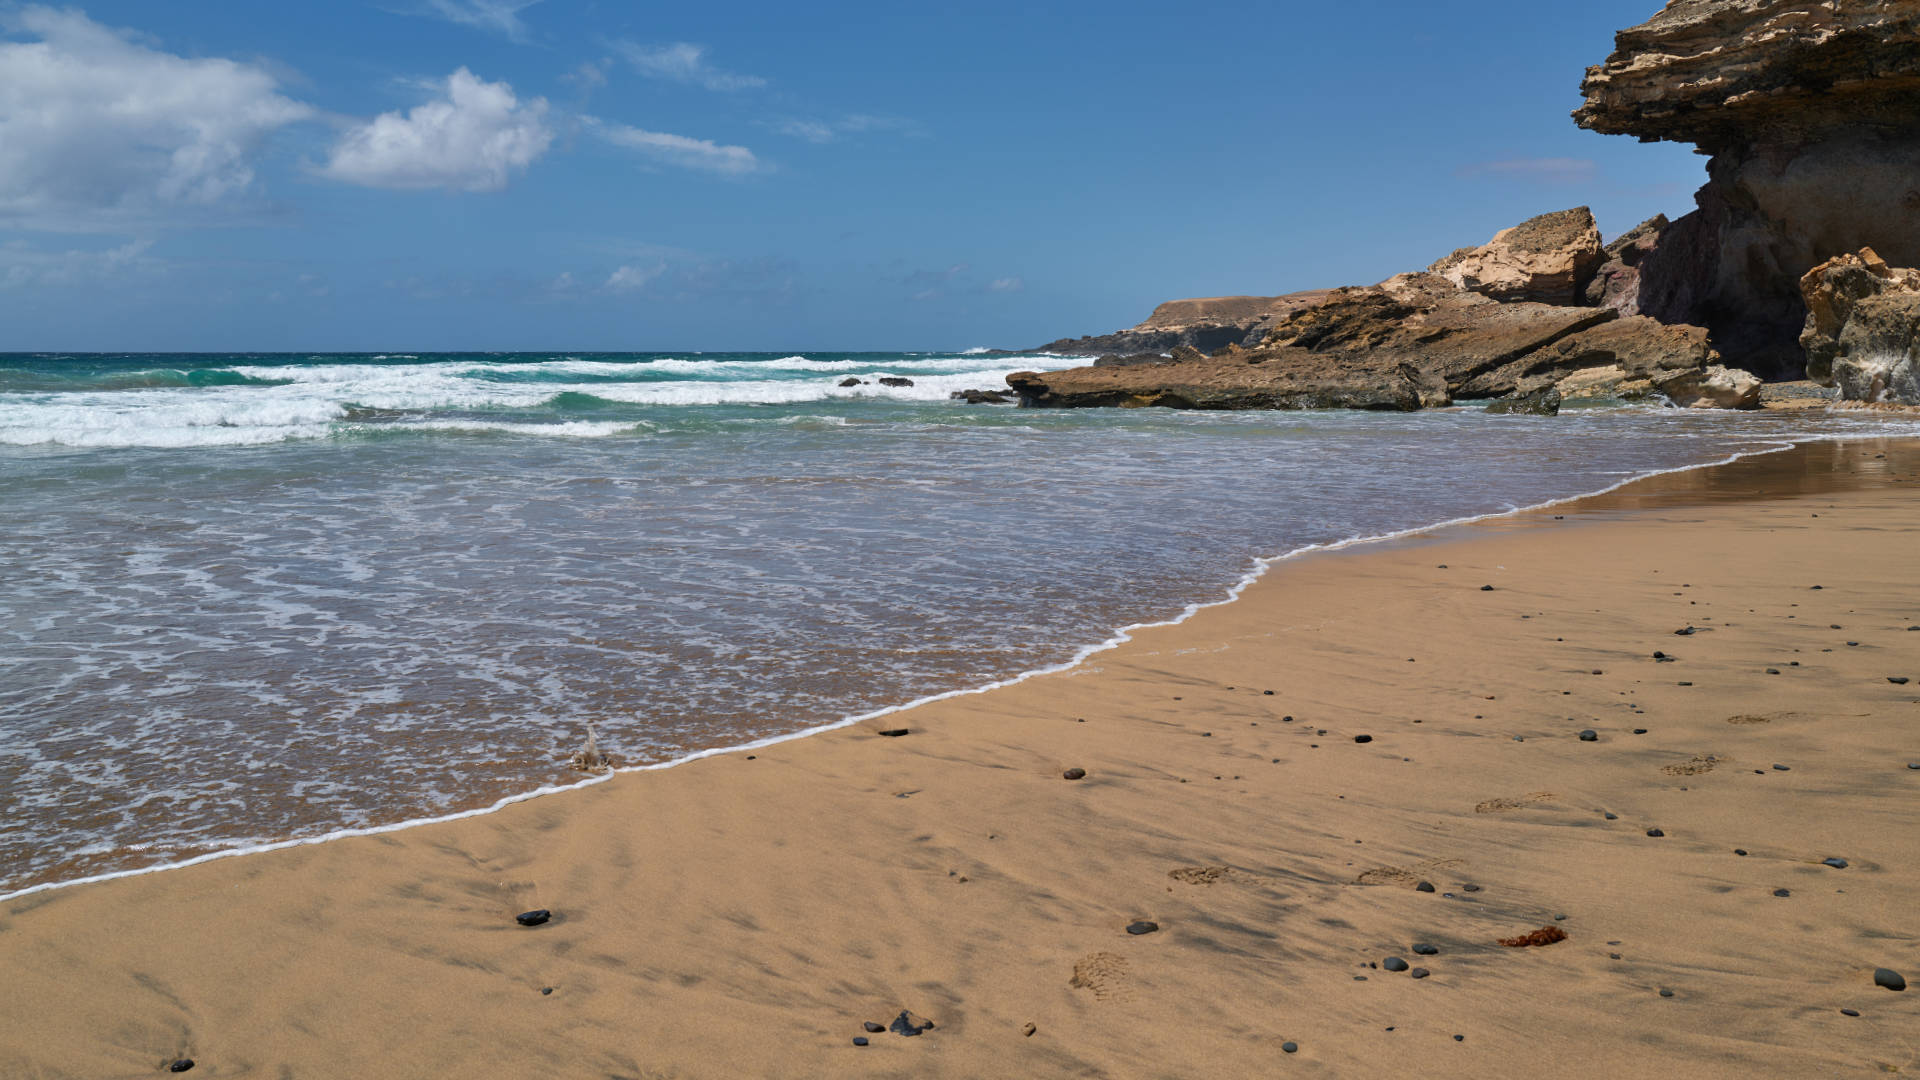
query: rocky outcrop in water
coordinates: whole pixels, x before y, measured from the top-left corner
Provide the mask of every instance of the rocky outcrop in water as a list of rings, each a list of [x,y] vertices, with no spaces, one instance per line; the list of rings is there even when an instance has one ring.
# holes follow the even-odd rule
[[[1587,74],[1576,122],[1595,131],[1694,144],[1710,157],[1708,183],[1696,194],[1697,209],[1666,227],[1639,263],[1634,309],[1665,321],[1705,325],[1721,353],[1772,378],[1795,378],[1805,362],[1797,341],[1807,312],[1797,283],[1808,270],[1837,254],[1871,246],[1896,264],[1920,265],[1920,0],[1674,0],[1652,19],[1617,34],[1614,54]]]
[[[1148,360],[1185,346],[1207,354],[1228,346],[1256,343],[1275,320],[1323,298],[1329,290],[1312,290],[1279,296],[1241,296],[1175,300],[1160,304],[1146,320],[1132,328],[1103,335],[1058,340],[1033,350],[1067,355],[1112,356],[1122,361],[1136,357]]]
[[[1497,233],[1486,245],[1458,250],[1427,268],[1458,286],[1501,302],[1526,301],[1560,305],[1578,304],[1589,281],[1604,259],[1600,232],[1589,208],[1583,207],[1540,215]]]
[[[1800,340],[1806,352],[1809,377],[1822,385],[1837,386],[1842,399],[1920,405],[1920,270],[1891,267],[1870,248],[1851,254],[1840,255],[1810,270],[1800,282],[1808,314]]]

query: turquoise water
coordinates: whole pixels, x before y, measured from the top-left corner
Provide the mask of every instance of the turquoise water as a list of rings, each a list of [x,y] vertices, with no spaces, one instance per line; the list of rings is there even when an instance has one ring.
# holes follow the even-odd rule
[[[1870,416],[1778,418],[1643,407],[1576,410],[1551,419],[1444,410],[1413,414],[1029,410],[951,402],[952,390],[1001,386],[1008,370],[1063,364],[1047,358],[932,353],[779,355],[0,356],[0,892],[252,844],[465,810],[572,777],[564,763],[594,723],[606,748],[633,765],[770,736],[1063,661],[1126,624],[1167,618],[1224,594],[1261,556],[1590,492],[1642,473],[1717,460],[1805,434],[1912,432],[1911,421]]]

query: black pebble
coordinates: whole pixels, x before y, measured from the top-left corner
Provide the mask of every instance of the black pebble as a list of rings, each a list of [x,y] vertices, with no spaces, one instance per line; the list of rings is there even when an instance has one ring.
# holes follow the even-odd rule
[[[544,996],[551,995],[554,988],[550,986],[541,988],[541,994]]]
[[[1481,886],[1469,883],[1462,886],[1463,891],[1471,893],[1481,891]]]
[[[1772,766],[1773,771],[1790,771],[1790,767],[1777,763]]]
[[[1597,732],[1591,729],[1584,729],[1578,734],[1579,741],[1594,742],[1598,739]]]
[[[1494,591],[1494,587],[1490,585],[1484,585],[1481,587],[1481,591]]]
[[[1265,696],[1273,696],[1275,693],[1275,691],[1270,689],[1262,691]]]
[[[1464,1042],[1464,1034],[1454,1034],[1452,1037],[1454,1041],[1459,1042]]]
[[[547,909],[538,909],[515,915],[516,922],[523,926],[531,927],[547,923],[551,917],[551,912]]]
[[[1291,1054],[1296,1053],[1298,1049],[1297,1043],[1290,1041],[1286,1041],[1281,1044],[1281,1048],[1284,1053]]]
[[[182,1073],[190,1070],[194,1068],[196,1063],[192,1059],[182,1058],[171,1062],[168,1067],[168,1071],[172,1073]]]
[[[1159,929],[1158,923],[1152,921],[1142,920],[1127,924],[1126,933],[1137,936],[1154,933]]]
[[[1659,992],[1659,996],[1669,998],[1674,996],[1674,992],[1670,989],[1666,988],[1661,988]]]
[[[1423,967],[1415,967],[1409,973],[1411,978],[1416,979],[1424,979],[1430,975],[1429,970]]]
[[[1904,991],[1907,985],[1904,977],[1891,969],[1879,968],[1874,973],[1874,983],[1889,990],[1898,991]]]
[[[1830,857],[1822,860],[1823,865],[1838,869],[1844,869],[1848,866],[1848,862],[1844,858]]]
[[[1436,891],[1434,886],[1431,882],[1425,881],[1421,881],[1416,886],[1416,891],[1426,893],[1432,893]]]
[[[1358,735],[1354,737],[1353,742],[1362,744],[1370,743],[1373,737],[1370,735]]]
[[[1749,852],[1745,849],[1734,849],[1734,854],[1738,856],[1747,856]]]
[[[1861,1015],[1857,1010],[1846,1008],[1844,1008],[1839,1011],[1844,1015],[1852,1017],[1857,1017]]]
[[[1779,669],[1775,668],[1768,668],[1764,671],[1770,675],[1779,675],[1780,673]]]
[[[885,1027],[878,1023],[866,1020],[863,1024],[864,1030],[870,1033],[878,1033],[884,1031]]]
[[[1652,653],[1652,657],[1657,660],[1668,659],[1667,655],[1662,651],[1657,650]]]
[[[1664,831],[1656,827],[1647,830],[1646,835],[1649,837],[1659,838],[1665,836]]]
[[[1086,774],[1085,770],[1081,768],[1075,767],[1066,770],[1063,774],[1063,778],[1067,780],[1078,780],[1084,778]]]
[[[1403,959],[1399,957],[1389,957],[1382,961],[1381,965],[1386,971],[1393,972],[1400,972],[1407,971],[1410,965]]]
[[[902,1036],[917,1036],[934,1027],[933,1022],[915,1017],[910,1012],[903,1010],[889,1026],[890,1031]]]
[[[1603,812],[1605,820],[1617,820],[1617,815],[1611,812]]]
[[[1784,888],[1780,888],[1773,891],[1773,896],[1784,898],[1790,896],[1790,890]]]
[[[1898,685],[1903,685],[1909,682],[1908,677],[1900,676],[1887,677],[1887,682]]]
[[[1433,945],[1424,943],[1412,945],[1412,951],[1418,955],[1436,955],[1439,951],[1437,947]]]
[[[905,728],[898,728],[896,729],[888,729],[879,731],[878,734],[884,737],[899,737],[908,735],[911,729]]]
[[[870,1041],[866,1036],[857,1036],[852,1039],[852,1045],[861,1047],[868,1046]]]
[[[1909,770],[1913,770],[1920,771],[1920,762],[1911,762],[1906,765]]]

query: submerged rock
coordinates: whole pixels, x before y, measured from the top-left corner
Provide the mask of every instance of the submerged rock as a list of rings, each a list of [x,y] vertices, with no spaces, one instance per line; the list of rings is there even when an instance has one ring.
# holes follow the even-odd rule
[[[1495,400],[1487,405],[1485,411],[1489,413],[1556,416],[1563,401],[1557,389],[1549,387],[1531,393]]]

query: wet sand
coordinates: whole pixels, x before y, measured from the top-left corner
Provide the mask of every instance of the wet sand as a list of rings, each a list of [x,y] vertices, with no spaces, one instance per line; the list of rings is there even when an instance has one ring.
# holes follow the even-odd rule
[[[519,804],[495,815],[31,895],[0,904],[0,1076],[145,1077],[192,1057],[195,1077],[1383,1076],[1488,1077],[1859,1077],[1920,1072],[1920,987],[1898,994],[1873,985],[1882,966],[1920,983],[1920,769],[1920,611],[1920,443],[1828,443],[1651,481],[1567,507],[1279,564],[1236,602],[1154,630],[1071,671],[928,705],[871,724]],[[862,1031],[905,1008],[936,1023],[918,1038]],[[1495,944],[1547,925],[1567,940],[1528,949]],[[552,921],[523,929],[515,913],[548,907]],[[1401,957],[1428,977],[1372,966]]]

